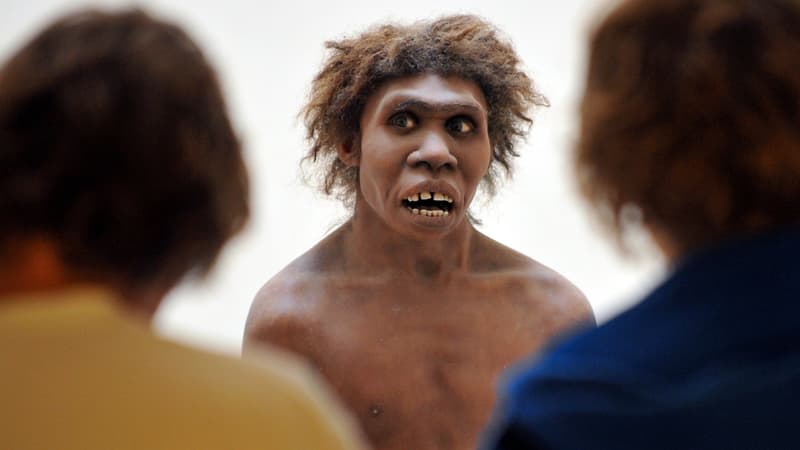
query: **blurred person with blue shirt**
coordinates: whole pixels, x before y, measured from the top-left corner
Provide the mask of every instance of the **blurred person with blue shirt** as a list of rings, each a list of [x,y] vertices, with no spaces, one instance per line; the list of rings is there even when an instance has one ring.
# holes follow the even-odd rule
[[[800,401],[800,121],[800,2],[792,0],[630,0],[622,2],[602,21],[591,37],[588,75],[581,110],[581,130],[575,158],[578,179],[586,198],[620,239],[637,215],[671,265],[669,277],[637,305],[601,326],[562,340],[541,356],[517,368],[508,378],[492,424],[485,434],[486,450],[682,449],[798,449],[796,409]]]

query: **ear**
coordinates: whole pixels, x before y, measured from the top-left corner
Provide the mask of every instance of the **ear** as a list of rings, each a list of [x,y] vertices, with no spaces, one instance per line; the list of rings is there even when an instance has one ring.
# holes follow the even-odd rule
[[[358,167],[360,163],[360,143],[357,137],[339,144],[337,147],[338,158],[348,167]]]

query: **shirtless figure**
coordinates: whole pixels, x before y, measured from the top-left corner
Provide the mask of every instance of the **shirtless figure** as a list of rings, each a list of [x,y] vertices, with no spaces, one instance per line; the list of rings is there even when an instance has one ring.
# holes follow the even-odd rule
[[[352,38],[326,44],[333,51],[314,83],[304,117],[312,147],[308,158],[328,163],[323,191],[353,202],[353,217],[266,283],[252,305],[246,328],[246,347],[255,342],[269,342],[308,357],[359,419],[375,450],[472,450],[494,404],[496,376],[516,360],[539,349],[556,334],[580,323],[594,321],[588,303],[576,288],[552,270],[476,231],[467,209],[481,183],[492,192],[499,168],[508,169],[516,141],[528,131],[530,107],[547,103],[520,68],[516,54],[491,25],[473,16],[453,16],[408,26],[384,25]]]

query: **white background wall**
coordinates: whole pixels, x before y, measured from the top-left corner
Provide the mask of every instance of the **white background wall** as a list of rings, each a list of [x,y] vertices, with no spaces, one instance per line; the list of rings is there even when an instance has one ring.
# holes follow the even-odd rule
[[[205,282],[185,284],[171,293],[156,317],[156,327],[163,333],[192,343],[237,352],[251,299],[264,282],[348,216],[346,210],[301,183],[297,164],[305,150],[301,123],[296,118],[312,78],[323,60],[323,41],[362,30],[373,23],[388,20],[406,21],[458,12],[480,14],[501,28],[511,39],[539,89],[551,100],[551,108],[539,111],[529,140],[522,147],[514,178],[491,203],[477,210],[485,233],[559,271],[574,282],[589,298],[601,322],[631,303],[662,276],[663,264],[649,249],[638,260],[623,260],[591,219],[575,191],[568,162],[577,127],[576,108],[582,85],[587,31],[607,5],[606,0],[482,0],[329,1],[311,0],[257,1],[234,0],[150,0],[136,4],[182,24],[200,44],[219,71],[235,123],[245,143],[253,185],[253,217],[248,229],[227,248],[214,272]],[[0,59],[4,59],[56,15],[88,4],[71,0],[0,0]],[[93,5],[120,6],[129,2],[106,0]]]

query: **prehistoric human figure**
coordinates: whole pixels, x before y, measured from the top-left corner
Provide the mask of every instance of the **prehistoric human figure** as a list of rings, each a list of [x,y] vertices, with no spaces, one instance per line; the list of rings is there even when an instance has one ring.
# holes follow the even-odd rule
[[[383,24],[354,37],[328,43],[329,57],[314,81],[304,114],[311,148],[307,158],[323,167],[322,190],[346,200],[354,212],[349,220],[267,282],[254,299],[246,327],[246,342],[269,342],[306,356],[319,369],[358,418],[373,446],[380,450],[471,449],[493,406],[496,375],[520,357],[536,351],[554,335],[593,318],[585,296],[556,272],[478,232],[468,211],[480,183],[491,193],[501,172],[509,167],[530,124],[529,109],[547,103],[524,72],[510,43],[490,24],[475,16],[450,16],[408,25]]]

